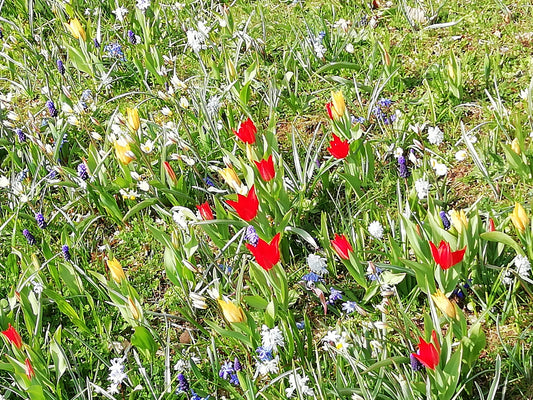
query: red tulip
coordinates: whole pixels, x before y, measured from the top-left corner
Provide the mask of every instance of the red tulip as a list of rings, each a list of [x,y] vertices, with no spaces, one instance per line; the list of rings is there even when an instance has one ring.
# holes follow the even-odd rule
[[[22,339],[21,337],[14,327],[9,323],[8,325],[8,329],[2,332],[12,344],[13,344],[19,349],[21,349],[23,342],[22,344]]]
[[[26,358],[25,363],[25,368],[27,377],[31,380],[35,375],[35,373],[30,361],[28,358]]]
[[[272,155],[270,155],[268,159],[264,159],[259,162],[255,161],[254,161],[262,178],[266,183],[275,177],[274,163],[273,162]]]
[[[227,203],[232,207],[233,207],[239,216],[241,218],[247,221],[251,221],[257,215],[258,209],[259,204],[258,199],[255,193],[255,188],[256,187],[252,186],[247,196],[245,196],[238,194],[238,200],[234,201],[228,200]]]
[[[334,119],[332,111],[332,102],[326,103],[326,108],[329,118],[333,120]]]
[[[277,233],[269,244],[260,238],[256,246],[246,243],[246,246],[254,256],[258,264],[264,269],[268,271],[275,265],[279,262],[280,258],[279,242],[280,240],[280,233]]]
[[[349,151],[349,145],[348,140],[344,141],[341,140],[337,135],[333,134],[333,140],[329,142],[330,146],[327,149],[331,155],[337,159],[342,159],[346,157],[348,155]]]
[[[353,249],[351,245],[347,239],[344,234],[341,236],[337,234],[335,234],[335,236],[334,240],[331,240],[331,244],[333,248],[339,257],[342,259],[348,260],[349,258],[349,252],[354,250]]]
[[[177,179],[176,175],[173,169],[170,164],[169,164],[166,160],[163,164],[168,177],[172,180],[173,183],[176,183]]]
[[[196,206],[203,220],[213,220],[214,218],[212,211],[208,202],[204,203]]]
[[[442,240],[440,243],[438,249],[431,241],[429,242],[433,258],[438,265],[444,270],[446,270],[453,266],[462,261],[466,250],[466,245],[462,250],[458,250],[453,253],[450,248],[450,244]]]
[[[425,366],[433,370],[439,364],[440,358],[440,346],[438,342],[436,332],[432,330],[432,338],[434,343],[427,343],[421,336],[419,339],[419,349],[417,353],[412,353],[413,356]]]
[[[491,218],[489,218],[488,225],[488,232],[494,232],[496,230],[494,220]]]
[[[234,134],[238,136],[242,141],[246,143],[251,144],[255,143],[256,137],[257,129],[254,124],[249,117],[247,120],[241,123],[238,132],[233,129]]]

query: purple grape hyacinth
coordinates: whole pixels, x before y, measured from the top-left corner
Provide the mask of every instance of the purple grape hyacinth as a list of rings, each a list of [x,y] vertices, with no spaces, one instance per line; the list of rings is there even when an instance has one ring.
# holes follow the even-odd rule
[[[63,258],[64,256],[65,261],[67,261],[67,262],[71,260],[71,256],[69,246],[67,245],[63,245],[62,248]]]
[[[405,157],[401,156],[398,157],[399,171],[399,176],[402,178],[408,178],[410,175],[410,173],[407,166]]]
[[[449,220],[445,211],[440,211],[439,215],[443,224],[444,229],[447,230],[451,227],[451,225],[450,220]]]
[[[60,74],[63,75],[65,74],[65,68],[63,63],[62,60],[58,59],[56,63],[57,64],[57,68]]]
[[[28,229],[24,229],[22,232],[22,233],[26,239],[29,245],[34,245],[36,244],[36,240],[34,236],[32,234]]]
[[[79,178],[85,181],[89,178],[87,167],[84,163],[80,163],[77,168],[77,170]]]
[[[52,100],[48,100],[46,103],[46,106],[48,109],[50,116],[55,118],[56,117],[58,116],[58,112]]]
[[[47,227],[47,222],[46,222],[42,213],[36,213],[35,215],[35,219],[39,228],[44,229]]]
[[[24,143],[22,142],[26,142],[27,138],[25,134],[22,130],[23,129],[17,128],[15,131],[16,135],[17,134],[19,142]]]
[[[132,30],[128,30],[128,34],[127,32],[129,42],[134,45],[137,44],[137,40],[135,34]]]

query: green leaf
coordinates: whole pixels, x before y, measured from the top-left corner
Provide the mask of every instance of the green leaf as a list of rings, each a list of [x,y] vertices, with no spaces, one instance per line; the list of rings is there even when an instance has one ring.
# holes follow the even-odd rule
[[[129,210],[123,218],[123,222],[125,222],[133,216],[145,208],[149,207],[157,203],[159,199],[155,198],[150,198],[138,203],[133,207]]]
[[[59,326],[54,334],[50,344],[50,352],[54,363],[56,374],[58,384],[61,377],[67,369],[68,366],[66,357],[64,352],[61,346],[61,326]]]
[[[89,330],[82,319],[80,319],[78,315],[72,306],[60,295],[50,289],[46,289],[43,291],[43,295],[53,300],[57,305],[60,311],[64,314],[77,326],[86,333],[92,334],[91,330]]]
[[[152,335],[148,329],[142,326],[136,326],[135,329],[135,333],[132,335],[131,340],[132,345],[136,346],[145,356],[147,358],[151,358],[155,356],[155,354],[159,347]]]
[[[524,253],[522,249],[518,243],[514,239],[508,235],[502,232],[496,231],[491,232],[485,232],[479,235],[484,240],[502,243],[511,247],[515,250],[518,254],[523,255]]]
[[[45,396],[42,387],[39,385],[32,385],[28,387],[27,392],[28,395],[31,400],[45,400]]]
[[[244,302],[248,304],[251,307],[259,309],[263,309],[263,310],[267,308],[268,302],[264,297],[256,295],[252,296],[244,296],[243,298]]]

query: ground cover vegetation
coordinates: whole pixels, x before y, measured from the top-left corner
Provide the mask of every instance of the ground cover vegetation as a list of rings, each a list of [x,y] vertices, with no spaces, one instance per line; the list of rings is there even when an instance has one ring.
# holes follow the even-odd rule
[[[530,219],[533,172],[533,7],[526,2],[409,0],[389,1],[236,1],[14,0],[0,3],[0,322],[1,334],[0,399],[410,399],[533,398],[532,297],[533,226]]]

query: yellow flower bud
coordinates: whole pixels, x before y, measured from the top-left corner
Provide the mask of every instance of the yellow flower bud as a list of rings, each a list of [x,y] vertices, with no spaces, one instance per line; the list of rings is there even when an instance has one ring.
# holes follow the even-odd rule
[[[457,314],[456,315],[456,310],[454,305],[445,295],[440,289],[437,289],[436,293],[431,295],[432,299],[435,304],[440,310],[450,318],[456,318]]]
[[[345,102],[342,91],[338,91],[336,92],[332,92],[332,102],[331,113],[332,115],[335,120],[340,118],[344,116],[346,108],[345,103]]]
[[[81,37],[84,42],[86,39],[86,34],[78,19],[74,17],[69,23],[65,23],[65,26],[75,39],[79,39]]]
[[[132,316],[135,320],[139,320],[141,317],[140,311],[139,310],[135,303],[135,301],[130,297],[128,297],[128,306],[132,315]]]
[[[226,167],[225,169],[219,170],[219,172],[222,177],[229,186],[233,188],[236,192],[239,192],[240,188],[241,188],[242,184],[234,169],[230,167]]]
[[[517,228],[520,233],[525,233],[526,228],[529,224],[530,220],[525,210],[521,204],[515,202],[515,206],[511,215],[510,215],[513,225]]]
[[[242,322],[246,320],[246,317],[241,307],[237,306],[231,302],[222,300],[218,300],[218,302],[221,307],[224,317],[228,322],[233,323],[238,322]]]
[[[116,283],[120,284],[121,281],[126,278],[122,267],[119,261],[115,258],[112,259],[114,260],[107,260],[107,265],[110,270],[112,278]]]
[[[133,153],[130,148],[130,146],[127,140],[123,138],[119,139],[114,142],[114,146],[116,153],[116,155],[120,162],[126,165],[130,163],[135,157]]]
[[[468,220],[465,214],[464,210],[458,210],[460,211],[452,210],[450,213],[451,220],[452,224],[455,228],[459,234],[461,234],[463,230],[463,228],[468,228]]]
[[[511,149],[518,155],[522,154],[521,153],[521,149],[520,144],[517,137],[512,141],[511,145]]]
[[[126,111],[126,124],[131,131],[136,131],[139,129],[140,125],[140,120],[137,108],[127,108]]]

